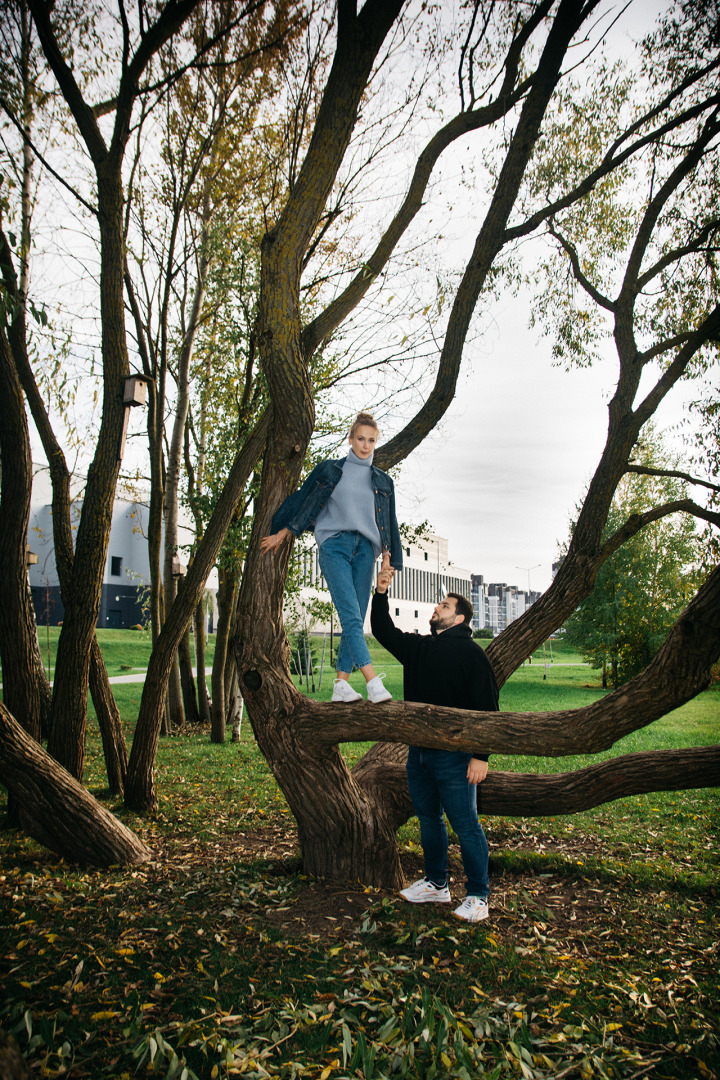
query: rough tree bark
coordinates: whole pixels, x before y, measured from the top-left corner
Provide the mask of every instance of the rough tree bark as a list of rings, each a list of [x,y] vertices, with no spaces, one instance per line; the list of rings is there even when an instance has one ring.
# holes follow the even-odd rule
[[[548,816],[576,813],[625,797],[661,791],[685,790],[716,786],[720,768],[720,746],[710,746],[690,749],[676,749],[623,755],[570,772],[554,774],[516,773],[490,770],[486,779],[478,789],[478,810],[488,816]],[[415,814],[405,780],[407,748],[404,744],[379,744],[383,751],[374,761],[369,754],[354,767],[353,775],[357,783],[373,798],[391,802],[390,812],[397,828]]]
[[[0,459],[2,472],[0,494],[0,581],[2,585],[2,601],[0,605],[0,658],[2,662],[4,701],[30,736],[39,742],[43,720],[49,712],[50,691],[44,671],[27,573],[26,548],[31,499],[32,467],[30,441],[21,387],[13,364],[9,344],[4,330],[0,328]]]
[[[29,835],[69,860],[96,866],[133,865],[148,861],[152,854],[143,842],[105,809],[35,741],[25,732],[4,706],[0,704],[0,780],[20,804],[20,825]]]

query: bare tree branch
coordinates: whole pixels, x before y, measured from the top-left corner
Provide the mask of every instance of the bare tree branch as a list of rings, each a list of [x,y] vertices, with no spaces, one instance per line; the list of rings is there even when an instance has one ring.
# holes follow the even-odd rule
[[[33,153],[47,171],[87,209],[97,217],[98,209],[88,202],[53,168],[28,135],[23,126],[15,116],[12,110],[4,97],[0,94],[0,106],[22,135],[24,141],[31,149]]]
[[[381,447],[375,456],[379,468],[386,469],[404,459],[433,429],[445,413],[454,397],[462,355],[470,323],[489,270],[506,240],[508,219],[513,208],[548,105],[561,74],[562,63],[573,36],[596,5],[594,0],[582,6],[562,0],[555,16],[539,61],[530,91],[526,97],[485,218],[455,297],[449,319],[435,384],[426,401],[413,419],[392,439]]]
[[[593,300],[601,307],[609,311],[614,311],[614,303],[600,292],[592,283],[582,271],[578,254],[574,245],[561,234],[551,219],[548,225],[548,233],[555,238],[569,257],[574,276],[577,281]]]
[[[541,21],[550,5],[546,0],[535,13],[513,43],[508,56],[503,84],[494,101],[479,109],[461,112],[445,125],[430,140],[419,156],[407,194],[401,206],[373,252],[347,287],[331,304],[304,329],[302,342],[304,354],[309,357],[348,316],[366,293],[389,260],[399,241],[409,227],[422,206],[423,198],[433,170],[443,152],[457,140],[468,133],[490,125],[506,115],[525,94],[532,80],[527,80],[514,87],[524,42],[534,26]]]
[[[582,182],[560,198],[542,208],[523,222],[507,229],[505,235],[506,241],[517,239],[531,234],[546,220],[577,202],[586,195],[606,176],[647,147],[656,143],[685,124],[699,117],[710,108],[715,108],[720,102],[720,94],[715,93],[704,101],[685,110],[665,123],[642,136],[616,156],[616,151],[632,131],[637,130],[662,111],[660,106],[649,111],[641,120],[634,124],[610,147],[599,166],[584,178]],[[666,99],[664,107],[679,94],[674,93]],[[710,67],[714,71],[720,65],[719,60]]]
[[[692,484],[700,485],[715,491],[720,490],[720,484],[713,483],[710,481],[695,477],[688,473],[678,470],[669,470],[657,468],[650,468],[629,463],[626,471],[642,475],[675,478],[685,480]]]

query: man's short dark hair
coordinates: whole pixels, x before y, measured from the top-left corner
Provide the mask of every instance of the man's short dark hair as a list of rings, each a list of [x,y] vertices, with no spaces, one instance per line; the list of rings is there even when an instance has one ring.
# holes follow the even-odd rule
[[[456,613],[464,617],[465,624],[470,624],[473,617],[473,606],[467,598],[461,594],[453,592],[448,592],[446,597],[455,599]]]

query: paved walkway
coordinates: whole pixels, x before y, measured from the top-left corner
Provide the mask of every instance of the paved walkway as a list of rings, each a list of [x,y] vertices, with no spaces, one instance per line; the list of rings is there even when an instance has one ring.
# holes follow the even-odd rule
[[[146,675],[146,671],[142,670],[134,674],[108,677],[111,684],[133,683],[140,683],[144,682]],[[206,667],[205,672],[206,676],[212,674],[212,667]],[[195,677],[197,674],[197,669],[193,667],[192,672]]]
[[[145,669],[132,674],[108,677],[111,684],[144,683],[147,673]],[[205,672],[207,677],[212,674],[212,667],[206,667]],[[192,672],[195,677],[197,674],[197,669],[193,667]],[[2,689],[2,684],[0,681],[0,689]],[[52,679],[49,685],[53,685]]]

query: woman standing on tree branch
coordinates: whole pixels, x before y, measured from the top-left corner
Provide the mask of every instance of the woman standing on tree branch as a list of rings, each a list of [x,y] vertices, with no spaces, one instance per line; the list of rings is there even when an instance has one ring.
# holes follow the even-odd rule
[[[315,467],[301,487],[283,502],[273,517],[270,534],[260,541],[263,555],[279,547],[291,535],[298,538],[306,529],[313,528],[319,551],[320,565],[341,623],[342,635],[337,657],[337,677],[333,686],[332,701],[352,702],[363,698],[348,683],[353,667],[359,668],[366,680],[368,700],[373,703],[389,700],[392,696],[382,683],[384,675],[375,675],[363,631],[376,560],[382,552],[384,566],[391,565],[396,570],[402,570],[402,549],[395,510],[394,487],[390,477],[371,463],[380,430],[371,414],[363,411],[357,415],[349,434],[349,452],[345,459],[324,461]]]

